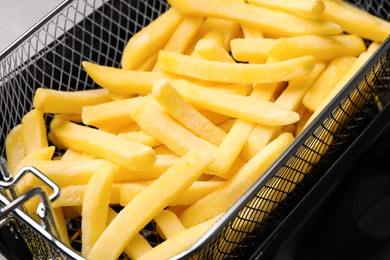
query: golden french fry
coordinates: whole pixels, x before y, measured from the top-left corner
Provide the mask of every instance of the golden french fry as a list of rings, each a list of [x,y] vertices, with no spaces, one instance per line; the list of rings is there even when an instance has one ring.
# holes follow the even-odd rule
[[[170,203],[174,198],[178,196],[190,186],[202,173],[209,163],[213,160],[213,156],[208,153],[197,151],[190,151],[160,177],[139,194],[127,205],[120,212],[108,226],[92,248],[87,258],[92,260],[95,259],[116,259],[136,233],[142,228]],[[113,237],[117,238],[115,243],[111,243]],[[181,173],[186,172],[186,174]]]
[[[197,136],[215,145],[219,145],[222,142],[226,135],[223,131],[211,122],[201,114],[184,99],[171,84],[167,81],[156,82],[152,90],[153,96],[159,103],[174,119],[193,133]]]
[[[293,123],[299,120],[299,116],[295,113],[271,102],[257,100],[250,97],[243,96],[227,93],[223,93],[220,91],[200,86],[184,80],[177,80],[171,83],[178,90],[181,95],[191,103],[209,110],[236,118],[238,118],[250,122],[260,123],[268,125],[283,125]]]
[[[81,225],[82,237],[82,254],[85,258],[89,253],[94,244],[106,228],[108,209],[113,178],[114,170],[111,164],[102,164],[98,171],[93,174],[89,180],[84,193],[82,208],[82,221]]]
[[[49,89],[42,88],[38,88],[35,93],[33,101],[33,105],[36,109],[45,113],[64,114],[81,114],[83,107],[107,102],[112,100],[109,93],[106,89],[99,89],[79,91],[64,91]]]
[[[257,5],[271,9],[293,14],[303,18],[314,19],[320,19],[325,10],[325,6],[322,0],[275,0],[271,1],[263,0],[248,0],[248,3],[252,4]]]
[[[36,109],[33,109],[24,115],[22,119],[22,127],[23,139],[24,147],[26,155],[45,147],[48,147],[47,133],[45,124],[44,113]]]
[[[358,35],[362,37],[373,41],[382,42],[388,37],[390,30],[390,23],[387,21],[370,14],[347,2],[339,0],[322,0],[325,5],[324,15],[323,13],[322,19],[334,22],[340,25],[345,31],[349,33]]]
[[[328,61],[344,56],[352,56],[356,57],[366,50],[365,44],[362,38],[356,35],[350,35],[322,36],[313,35],[303,36],[299,36],[287,38],[281,38],[277,40],[270,49],[268,53],[271,56],[280,59],[288,59],[310,55],[314,56],[317,60]]]
[[[16,171],[18,165],[25,156],[25,151],[23,137],[23,128],[21,124],[18,124],[9,132],[5,140],[6,155],[8,171],[12,174]]]
[[[236,38],[230,42],[232,54],[234,59],[242,62],[259,63],[263,63],[268,59],[270,49],[277,43],[277,39],[263,38],[256,38],[250,39]]]
[[[68,121],[64,121],[60,119],[54,118],[51,123],[51,133],[55,136],[56,140],[65,146],[72,149],[77,150],[103,158],[127,169],[132,170],[143,170],[152,167],[156,160],[156,156],[152,148],[141,144],[124,140],[118,136],[91,128],[75,124]]]
[[[290,145],[294,139],[290,133],[284,133],[268,144],[265,148],[261,150],[236,173],[233,177],[228,180],[215,191],[189,207],[181,214],[180,219],[186,228],[196,225],[223,213],[231,207],[237,200],[275,161],[286,149]]]
[[[144,58],[148,53],[152,53],[160,49],[164,46],[171,36],[172,34],[184,17],[173,8],[170,8],[156,19],[132,36],[126,45],[121,58],[121,65],[123,69],[127,70],[131,70],[135,68],[140,65]]]
[[[204,0],[169,0],[168,3],[182,13],[196,15],[214,17],[234,21],[240,24],[244,24],[259,28],[265,33],[272,36],[314,35],[334,35],[342,33],[341,27],[336,24],[318,20],[310,20],[286,13],[243,3],[236,3],[225,0],[216,0],[212,1]]]
[[[182,224],[179,219],[172,211],[166,210],[162,210],[154,219],[157,225],[157,230],[159,231],[160,237],[161,235],[163,239],[169,239],[173,237],[177,234],[185,230],[185,228]]]
[[[158,58],[158,66],[162,71],[190,77],[198,79],[218,82],[233,83],[266,83],[283,81],[308,74],[313,68],[315,60],[312,56],[306,56],[268,64],[256,64],[230,63],[218,61],[203,60],[196,57],[180,54],[160,50]]]
[[[117,135],[125,140],[128,140],[134,142],[153,147],[160,146],[162,143],[158,140],[145,132],[141,130],[138,131],[137,131],[122,133],[121,133]]]
[[[221,61],[234,63],[235,61],[234,60],[224,48],[215,40],[205,39],[203,39],[198,41],[195,47],[195,51],[197,55],[204,59],[209,60]]]

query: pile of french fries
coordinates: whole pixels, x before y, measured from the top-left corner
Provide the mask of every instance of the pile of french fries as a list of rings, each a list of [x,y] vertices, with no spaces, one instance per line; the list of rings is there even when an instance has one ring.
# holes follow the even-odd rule
[[[53,204],[62,239],[69,246],[71,241],[66,230],[65,219],[82,216],[82,255],[88,259],[116,259],[124,252],[130,259],[165,259],[183,252],[199,239],[282,154],[305,128],[345,85],[390,33],[390,23],[364,12],[341,0],[186,0],[169,0],[170,8],[129,40],[123,52],[120,68],[104,66],[87,61],[82,62],[83,68],[100,88],[91,90],[66,92],[44,88],[37,89],[33,101],[33,108],[8,135],[6,141],[6,152],[9,171],[14,174],[25,165],[33,165],[61,187],[61,195]],[[138,232],[153,219],[164,242],[154,247]],[[17,188],[20,193],[43,183],[29,175]],[[281,202],[285,197],[274,197],[272,191],[264,194],[274,201]],[[283,189],[282,183],[275,181],[273,189]],[[48,128],[45,122],[48,114],[53,117]],[[25,207],[34,213],[34,202]],[[115,204],[123,207],[119,212],[112,209]],[[55,151],[64,151],[60,156],[54,156]],[[368,40],[372,43],[367,47],[364,40]],[[321,154],[327,150],[316,150]]]

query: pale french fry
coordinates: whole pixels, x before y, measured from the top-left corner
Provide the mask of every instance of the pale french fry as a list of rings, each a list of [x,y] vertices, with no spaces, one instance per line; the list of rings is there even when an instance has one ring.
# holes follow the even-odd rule
[[[139,260],[146,260],[151,259],[149,260],[160,259],[168,259],[173,257],[179,254],[189,248],[193,244],[200,239],[202,235],[206,233],[218,220],[221,216],[221,214],[205,222],[190,228],[186,229],[175,236],[163,242],[157,246],[140,257]]]
[[[82,160],[95,159],[95,156],[79,152],[71,149],[67,149],[63,154],[61,158],[61,160],[66,161],[78,160]]]
[[[222,142],[226,135],[223,131],[211,122],[201,114],[184,99],[171,84],[167,81],[160,81],[155,83],[154,87],[152,88],[152,92],[153,96],[159,103],[174,119],[185,127],[197,136],[215,145],[219,145]]]
[[[217,125],[217,126],[225,132],[228,133],[230,131],[234,124],[237,119],[232,118],[234,119],[229,119],[222,122]]]
[[[134,122],[130,115],[134,108],[140,104],[144,99],[144,97],[136,97],[128,99],[113,101],[102,104],[91,106],[87,106],[83,108],[82,113],[82,119],[84,124],[99,127],[114,125],[118,125],[118,121],[121,124]]]
[[[5,140],[5,145],[7,164],[8,171],[12,174],[14,174],[20,161],[25,157],[25,151],[23,137],[23,128],[21,124],[18,124],[9,132]]]
[[[253,27],[254,26],[245,25],[241,25],[241,28],[243,32],[244,38],[253,39],[260,38],[264,38],[264,35],[262,31],[257,28]]]
[[[267,101],[261,101],[248,97],[225,93],[212,89],[203,87],[184,80],[177,80],[171,83],[178,90],[181,95],[191,103],[209,110],[219,113],[227,115],[231,117],[238,118],[250,122],[260,123],[268,125],[283,125],[293,123],[299,120],[299,117],[296,113],[286,109]]]
[[[98,129],[103,131],[117,135],[124,133],[138,131],[140,130],[139,126],[134,122],[132,118],[131,119],[132,122],[126,122],[128,120],[124,120],[125,122],[123,123],[120,122],[112,125],[99,125]]]
[[[349,3],[344,1],[338,0],[322,0],[325,5],[325,10],[322,19],[334,22],[340,25],[345,31],[349,33],[358,35],[362,37],[373,41],[382,42],[388,37],[390,30],[390,23],[356,7]]]
[[[179,233],[185,230],[185,228],[182,224],[179,219],[172,211],[166,210],[162,210],[154,219],[157,225],[157,229],[160,235],[164,240],[169,239],[173,237]]]
[[[318,107],[321,102],[331,90],[343,76],[356,60],[356,57],[347,56],[337,58],[330,62],[330,63],[322,74],[318,78],[309,88],[305,94],[302,102],[309,110],[314,111]]]
[[[203,109],[199,111],[201,114],[213,123],[215,124],[219,124],[227,120],[231,119],[231,117],[218,113],[205,109]]]
[[[255,64],[233,63],[229,63],[217,61],[212,61],[200,59],[196,57],[180,54],[160,50],[158,58],[158,66],[162,71],[195,78],[197,79],[229,83],[266,83],[283,81],[308,74],[313,68],[315,61],[312,56],[306,56],[268,64]]]
[[[168,2],[176,9],[182,13],[196,15],[214,17],[234,21],[240,24],[244,24],[259,28],[265,33],[269,35],[276,36],[311,35],[334,35],[342,33],[341,27],[336,24],[317,20],[311,20],[302,18],[286,13],[243,3],[236,3],[225,0],[216,0],[212,1],[204,0],[169,0]]]
[[[47,133],[46,128],[44,116],[43,112],[38,110],[34,109],[24,115],[22,119],[22,126],[23,140],[25,152],[26,155],[45,147],[48,147]]]
[[[135,94],[128,94],[118,93],[110,91],[109,90],[109,94],[112,100],[121,100],[130,98],[135,97]]]
[[[82,237],[82,251],[81,249],[82,256],[86,257],[89,253],[94,244],[106,228],[107,217],[113,178],[114,170],[111,164],[102,164],[98,171],[93,174],[89,180],[84,193],[82,208],[82,221],[81,225]]]
[[[62,208],[52,208],[53,216],[54,221],[55,221],[58,232],[59,237],[62,242],[69,247],[71,247],[69,237],[67,228],[66,224],[65,219]]]
[[[158,140],[145,132],[142,130],[138,130],[140,131],[136,131],[118,134],[118,136],[124,139],[124,140],[128,140],[134,142],[153,147],[160,146],[162,143]]]
[[[101,131],[69,122],[54,118],[51,123],[51,133],[55,136],[56,140],[65,146],[72,149],[81,151],[85,153],[94,155],[98,157],[106,159],[123,167],[130,170],[143,170],[152,167],[156,160],[156,156],[152,148],[135,142],[126,141],[119,137],[112,134]]]
[[[81,114],[83,107],[107,102],[112,100],[107,89],[99,89],[79,91],[64,91],[49,89],[42,88],[38,88],[35,93],[33,101],[33,106],[38,110],[45,113],[64,114]]]
[[[352,56],[356,57],[366,50],[364,42],[362,38],[356,35],[350,35],[322,36],[313,35],[303,36],[299,36],[287,38],[279,38],[276,42],[270,49],[268,53],[271,56],[280,59],[288,59],[310,55],[314,56],[317,60],[328,61],[344,56]]]
[[[133,238],[125,248],[124,251],[129,258],[133,259],[137,259],[147,252],[153,248],[143,236],[139,234],[135,234]],[[112,221],[117,215],[117,214],[113,209],[109,208],[108,207],[108,212],[107,225],[109,225]]]
[[[128,70],[100,65],[92,63],[93,62],[83,61],[82,65],[84,69],[91,78],[100,86],[110,91],[121,94],[135,94],[144,95],[150,93],[154,80],[158,79],[165,78],[165,76],[159,72],[143,71]]]
[[[196,54],[202,58],[207,60],[211,60],[229,62],[235,62],[234,60],[224,48],[215,40],[202,39],[196,44],[195,49]]]
[[[293,136],[289,133],[283,133],[260,151],[237,172],[233,177],[228,180],[215,191],[189,207],[181,214],[180,219],[186,228],[196,225],[214,217],[228,210],[247,189],[266,171],[294,140]]]
[[[131,115],[143,130],[163,143],[173,151],[179,155],[183,155],[192,150],[198,150],[207,151],[214,154],[216,147],[210,143],[196,136],[177,122],[166,113],[150,95],[148,100],[136,108]],[[172,133],[176,133],[173,136]]]
[[[135,68],[133,69],[136,71],[152,71],[154,68],[156,64],[158,55],[158,50],[147,57]]]
[[[116,259],[138,231],[142,228],[170,203],[174,198],[178,196],[190,186],[202,173],[207,166],[213,160],[213,156],[208,153],[196,151],[190,151],[180,159],[180,161],[167,170],[163,175],[151,184],[143,191],[136,196],[127,206],[123,208],[111,223],[107,227],[103,233],[97,241],[87,257],[89,259]],[[115,243],[111,243],[112,237],[116,238]],[[186,174],[181,173],[186,172]]]
[[[252,4],[257,5],[271,9],[280,11],[293,14],[304,18],[313,19],[320,19],[325,10],[325,6],[322,0],[275,0],[271,1],[263,0],[248,0],[248,3]]]
[[[259,63],[263,63],[268,59],[270,49],[277,43],[277,39],[265,38],[256,38],[250,39],[236,38],[230,42],[232,54],[234,59],[242,62]]]
[[[126,70],[130,70],[136,68],[142,62],[144,58],[148,53],[152,53],[160,49],[164,46],[171,36],[172,34],[184,17],[173,8],[170,8],[156,19],[142,29],[130,38],[123,51],[121,59],[121,64],[122,68]]]

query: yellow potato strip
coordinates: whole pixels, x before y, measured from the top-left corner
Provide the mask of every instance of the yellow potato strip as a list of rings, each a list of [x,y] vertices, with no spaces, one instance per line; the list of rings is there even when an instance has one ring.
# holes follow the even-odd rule
[[[289,133],[283,133],[277,138],[260,151],[233,176],[233,177],[228,180],[219,188],[214,192],[210,194],[188,208],[181,214],[180,219],[186,228],[190,227],[212,218],[228,210],[247,189],[266,171],[294,140],[293,136]]]
[[[183,98],[171,84],[167,81],[159,81],[161,82],[156,82],[152,90],[153,96],[165,110],[167,112],[178,122],[189,130],[197,136],[204,139],[209,142],[215,145],[218,145],[222,142],[226,135],[226,133],[219,128],[202,115]]]
[[[234,63],[235,61],[234,60],[229,54],[216,40],[211,40],[203,39],[197,42],[194,50],[197,54],[199,56],[204,59],[209,60],[221,61]]]
[[[157,225],[157,229],[164,240],[165,239],[169,239],[176,235],[177,234],[185,230],[185,228],[182,224],[179,219],[172,211],[166,210],[162,210],[154,219]]]
[[[18,124],[9,132],[5,140],[5,146],[7,163],[8,171],[12,174],[14,174],[20,161],[25,157],[25,151],[23,137],[23,129],[21,124]]]
[[[309,88],[305,94],[302,102],[306,107],[312,111],[314,111],[319,105],[326,96],[343,76],[356,61],[355,57],[348,56],[344,56],[333,60],[327,67],[325,70],[318,78]]]
[[[257,5],[271,9],[293,14],[304,18],[313,19],[320,19],[325,10],[325,6],[323,2],[319,0],[274,0],[270,1],[264,0],[248,0],[248,3],[252,4]]]
[[[277,43],[277,39],[263,39],[265,38],[249,39],[238,38],[234,39],[230,42],[232,54],[235,59],[242,62],[259,63],[263,63],[267,60],[270,49]]]
[[[82,220],[81,224],[82,240],[82,256],[86,257],[94,244],[106,228],[108,209],[113,178],[113,172],[114,170],[111,164],[102,164],[98,171],[93,174],[89,180],[85,190],[82,206]]]
[[[85,153],[95,155],[98,157],[103,158],[127,169],[139,171],[152,167],[156,160],[156,156],[152,148],[141,144],[124,140],[118,136],[95,129],[79,125],[66,121],[54,118],[51,123],[51,133],[54,135],[56,140],[65,146],[72,149],[81,151]]]
[[[148,53],[152,53],[160,49],[164,46],[171,36],[184,17],[174,9],[170,8],[156,19],[132,36],[126,45],[121,58],[121,64],[122,68],[127,70],[131,70],[135,68],[140,65],[144,58]]]
[[[264,38],[264,33],[259,29],[252,26],[246,25],[241,25],[242,33],[243,31],[244,38],[249,38],[253,39],[260,38]]]
[[[313,68],[315,61],[312,56],[306,56],[268,64],[256,64],[230,63],[218,61],[203,60],[196,57],[190,56],[164,51],[159,51],[158,61],[159,67],[162,71],[192,77],[197,79],[229,83],[266,83],[283,81],[308,74]]]
[[[203,223],[187,229],[179,233],[175,236],[163,242],[149,251],[139,258],[139,260],[169,259],[181,253],[190,248],[190,246],[197,242],[216,222],[221,216],[221,214]]]
[[[236,3],[226,0],[216,0],[212,1],[204,0],[167,0],[174,8],[183,13],[188,14],[212,17],[224,19],[259,28],[265,33],[272,36],[314,35],[334,35],[342,32],[341,28],[336,24],[318,20],[310,20],[286,13],[243,3]]]
[[[164,111],[151,96],[147,101],[140,105],[133,111],[132,116],[143,130],[163,143],[173,151],[179,155],[183,155],[192,150],[200,150],[207,151],[211,153],[215,151],[216,147],[203,139],[196,136],[177,122]]]
[[[144,145],[155,147],[161,145],[162,143],[158,140],[145,132],[141,130],[139,131],[138,131],[123,133],[117,135],[125,140],[128,140],[133,142],[140,143]]]
[[[349,33],[358,35],[362,37],[373,41],[382,42],[388,37],[390,30],[390,22],[384,20],[374,16],[356,7],[351,4],[344,1],[338,0],[322,0],[325,5],[325,10],[322,19],[334,22],[340,25],[345,31]]]
[[[162,210],[169,205],[170,202],[188,188],[202,173],[207,166],[214,158],[208,153],[196,151],[191,151],[182,157],[179,162],[175,164],[170,168],[159,178],[151,184],[143,191],[136,196],[127,206],[123,208],[115,218],[108,226],[95,244],[87,258],[92,260],[95,259],[117,259],[123,250],[130,241],[138,232],[142,228]],[[111,243],[114,236],[116,238],[115,243]]]
[[[108,90],[104,89],[100,89],[79,91],[64,91],[54,90],[50,89],[38,88],[35,93],[33,101],[33,105],[36,109],[45,113],[77,114],[81,114],[83,106],[93,105],[112,101]]]
[[[48,143],[47,136],[45,121],[44,117],[44,113],[36,109],[33,109],[23,116],[22,121],[22,127],[23,139],[24,147],[26,155],[45,147],[48,147]]]
[[[317,60],[330,61],[336,58],[344,56],[357,56],[366,50],[364,42],[362,38],[356,35],[347,35],[323,36],[309,35],[311,36],[299,36],[288,38],[279,38],[276,42],[270,49],[268,54],[273,57],[280,59],[288,59],[310,55],[314,56]]]
[[[85,71],[87,72],[88,76],[92,78],[95,83],[104,88],[116,93],[123,94],[135,94],[144,95],[150,93],[154,80],[164,78],[165,76],[159,72],[142,71],[128,70],[95,64],[87,61],[83,61],[82,64]]]
[[[221,92],[221,91],[200,86],[184,80],[176,80],[171,84],[178,90],[180,94],[192,104],[202,107],[209,110],[246,121],[251,122],[260,123],[268,125],[285,125],[293,123],[299,120],[299,115],[293,112],[271,102],[265,101],[260,101],[250,97]]]

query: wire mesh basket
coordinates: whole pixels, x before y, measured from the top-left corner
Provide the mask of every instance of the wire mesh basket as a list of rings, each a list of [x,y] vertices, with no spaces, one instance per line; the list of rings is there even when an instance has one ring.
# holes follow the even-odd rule
[[[248,258],[256,252],[261,255],[268,250],[278,229],[287,218],[292,209],[296,207],[337,159],[389,101],[390,65],[390,44],[388,39],[347,85],[278,160],[202,238],[188,250],[175,258],[212,259],[237,258]],[[0,156],[5,157],[5,138],[9,131],[21,121],[22,116],[32,108],[32,101],[35,90],[40,86],[67,91],[90,89],[98,87],[86,74],[80,65],[84,59],[103,65],[118,67],[122,50],[130,37],[168,8],[167,2],[152,0],[70,0],[64,2],[39,22],[0,55],[0,105],[1,109]],[[33,256],[38,259],[58,258],[81,259],[76,249],[80,247],[79,223],[72,222],[69,226],[69,232],[76,234],[71,242],[76,251],[65,246],[55,235],[55,226],[47,231],[48,224],[38,225],[19,209],[20,203],[15,197],[9,195],[14,179],[10,178],[3,169],[1,204],[5,207],[0,216],[7,224],[11,223],[19,235],[19,240],[27,244]],[[352,1],[357,6],[386,19],[390,19],[390,6],[386,0],[358,1]],[[160,243],[154,223],[150,223],[142,232],[151,243]],[[50,212],[50,203],[43,203],[47,212]],[[10,201],[11,196],[16,202]],[[43,196],[42,201],[48,200]],[[29,198],[22,198],[22,202]],[[10,208],[18,210],[6,210]]]

